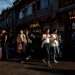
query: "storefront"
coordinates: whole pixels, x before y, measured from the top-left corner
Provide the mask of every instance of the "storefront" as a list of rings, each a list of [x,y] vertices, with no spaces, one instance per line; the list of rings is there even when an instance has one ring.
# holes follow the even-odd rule
[[[58,14],[58,23],[61,24],[62,28],[63,27],[64,37],[64,43],[63,54],[64,60],[75,60],[75,12],[74,7],[75,9],[75,4],[74,4],[67,6],[62,9],[63,10],[59,9],[62,11]],[[63,23],[63,26],[62,25]]]

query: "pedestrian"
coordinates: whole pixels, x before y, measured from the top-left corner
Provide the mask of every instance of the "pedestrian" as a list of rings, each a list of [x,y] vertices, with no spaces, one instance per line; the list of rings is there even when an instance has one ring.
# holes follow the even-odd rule
[[[57,29],[54,29],[52,34],[51,35],[50,42],[51,50],[53,54],[53,59],[54,63],[58,63],[57,59],[56,59],[59,54],[59,50],[60,52],[59,47],[59,40],[57,32]]]
[[[8,55],[7,46],[7,37],[8,39],[7,31],[3,29],[1,35],[1,39],[2,51],[2,58],[3,60],[7,60],[8,59]]]
[[[26,55],[26,59],[27,61],[31,59],[32,55],[32,40],[30,38],[30,32],[31,34],[30,30],[27,29],[26,31],[27,43],[27,48]]]
[[[42,46],[43,52],[42,50],[43,58],[42,60],[45,64],[46,62],[46,58],[47,56],[48,64],[50,64],[50,30],[48,29],[47,28],[44,34],[43,32],[42,39],[42,43],[41,48]]]
[[[26,50],[27,42],[26,36],[23,31],[24,30],[20,30],[20,34],[18,34],[17,39],[17,51],[20,61],[19,59],[20,63],[22,60],[23,62],[26,54]]]
[[[0,34],[0,60],[2,60],[2,49],[1,40],[2,42],[1,36],[1,32]]]
[[[36,37],[35,32],[36,34],[35,29],[32,29],[30,33],[29,32],[30,43],[31,51],[30,49],[30,54],[29,58],[31,59],[31,58],[35,57],[36,45],[37,47]]]
[[[22,29],[21,31],[20,29],[20,36],[22,44],[23,50],[24,51],[26,51],[27,41],[27,39],[25,34]]]

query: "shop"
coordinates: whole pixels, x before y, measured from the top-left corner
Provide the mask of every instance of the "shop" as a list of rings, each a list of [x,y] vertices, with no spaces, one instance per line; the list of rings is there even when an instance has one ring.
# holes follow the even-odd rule
[[[68,6],[67,6],[62,9],[62,10],[58,15],[58,23],[63,27],[63,31],[64,35],[63,33],[64,37],[64,43],[63,41],[64,45],[63,48],[64,46],[63,51],[63,56],[64,60],[70,60],[75,61],[75,9],[74,11],[75,5],[73,4]],[[61,9],[60,8],[60,10],[61,10]]]

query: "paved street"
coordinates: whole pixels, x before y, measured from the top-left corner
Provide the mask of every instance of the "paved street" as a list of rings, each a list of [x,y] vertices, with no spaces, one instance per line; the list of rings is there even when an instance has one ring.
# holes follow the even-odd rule
[[[38,67],[34,66],[36,67],[32,66],[34,65],[22,64],[11,62],[0,62],[0,75],[48,75],[48,71],[46,66],[45,65],[46,69],[44,67],[40,68],[39,69],[39,65]],[[43,68],[44,68],[44,69],[43,70]]]
[[[57,64],[53,64],[53,62],[50,67],[49,65],[50,69],[52,65],[53,70],[54,69],[61,70],[70,70],[74,71],[75,69],[75,62],[70,62],[66,61],[68,62],[61,62]]]
[[[74,73],[75,67],[75,63],[73,62],[64,62],[57,64],[52,64],[52,68],[51,70],[51,66],[49,70],[48,66],[42,63],[38,62],[27,62],[23,64],[14,62],[0,62],[0,75],[63,75],[65,72],[65,74],[69,74],[72,75],[70,74]]]
[[[53,72],[49,70],[47,66],[48,65],[45,65],[41,63],[37,62],[32,63],[30,62],[23,64],[12,62],[0,62],[0,75],[49,75],[47,74],[54,75],[60,75],[60,73],[58,72],[54,72],[52,73]]]

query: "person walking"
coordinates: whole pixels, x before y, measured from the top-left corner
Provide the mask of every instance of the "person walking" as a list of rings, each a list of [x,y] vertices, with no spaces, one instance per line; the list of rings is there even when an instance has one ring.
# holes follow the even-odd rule
[[[48,29],[47,28],[44,34],[43,32],[42,39],[42,45],[41,45],[43,52],[42,50],[43,58],[42,60],[45,64],[46,62],[46,56],[48,60],[48,64],[50,64],[50,30]]]
[[[51,35],[50,41],[51,49],[51,50],[53,54],[53,59],[54,63],[58,63],[57,59],[56,58],[59,54],[60,49],[59,48],[59,40],[57,32],[57,29],[54,29],[52,34]]]
[[[26,36],[23,31],[24,30],[20,30],[20,34],[18,34],[17,39],[17,52],[20,59],[19,62],[20,60],[20,62],[24,60],[26,54],[26,50],[27,42]]]
[[[1,36],[1,40],[2,50],[2,58],[3,60],[7,60],[8,59],[8,55],[7,44],[7,37],[8,39],[7,31],[6,30],[2,30]]]

